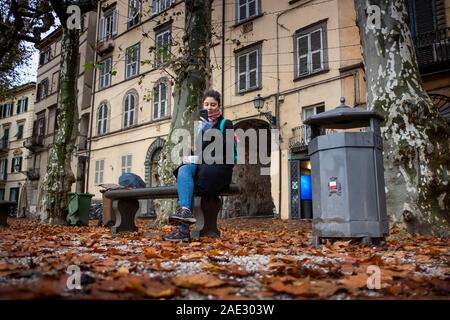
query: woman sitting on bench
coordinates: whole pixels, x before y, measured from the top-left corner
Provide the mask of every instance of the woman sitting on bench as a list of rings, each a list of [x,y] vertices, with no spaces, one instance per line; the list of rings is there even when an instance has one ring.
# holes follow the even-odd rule
[[[200,123],[201,135],[205,134],[207,130],[214,129],[221,130],[223,138],[223,160],[222,164],[213,163],[211,164],[206,164],[202,156],[202,163],[196,164],[193,157],[183,157],[183,163],[173,172],[177,179],[177,188],[179,199],[179,207],[174,214],[169,215],[169,223],[173,225],[177,225],[176,229],[170,234],[164,237],[165,240],[174,241],[188,241],[190,238],[190,225],[196,222],[192,212],[194,201],[194,192],[215,196],[229,188],[231,181],[234,162],[230,163],[226,163],[226,143],[234,143],[234,139],[231,141],[226,141],[226,129],[233,129],[232,121],[224,119],[221,113],[220,102],[221,98],[219,92],[212,90],[205,93],[203,100],[203,108],[207,110],[207,119],[200,117]],[[211,143],[215,140],[212,137],[211,141],[206,141],[202,139],[202,152]],[[214,150],[211,155],[215,156]]]

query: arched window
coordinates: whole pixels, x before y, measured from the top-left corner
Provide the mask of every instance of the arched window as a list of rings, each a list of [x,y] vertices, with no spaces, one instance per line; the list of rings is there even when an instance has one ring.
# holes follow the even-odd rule
[[[154,92],[153,93],[154,97],[153,106],[153,119],[158,119],[167,116],[168,110],[169,90],[168,86],[167,81],[158,81],[154,88]]]
[[[126,96],[125,101],[124,112],[123,123],[123,127],[126,128],[134,125],[135,123],[135,116],[136,110],[137,98],[136,94],[132,93],[128,93]]]
[[[100,135],[107,133],[108,115],[108,107],[106,103],[104,102],[102,103],[101,103],[99,108],[98,111],[97,131],[97,134]]]

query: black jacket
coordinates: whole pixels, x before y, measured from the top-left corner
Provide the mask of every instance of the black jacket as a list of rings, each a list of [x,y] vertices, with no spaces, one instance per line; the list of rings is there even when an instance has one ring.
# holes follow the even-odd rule
[[[233,145],[229,150],[234,150],[234,140],[233,138],[226,140],[226,129],[234,129],[233,124],[229,119],[225,121],[223,136],[223,160],[222,164],[205,164],[203,158],[203,163],[198,165],[195,180],[195,191],[203,194],[216,195],[228,189],[231,181],[234,164],[226,164],[226,147],[228,143]],[[221,114],[213,128],[220,130],[220,123],[224,117]],[[211,143],[214,141],[214,136],[211,141],[203,141],[202,146],[202,152]],[[177,169],[174,170],[174,175],[177,176],[180,165]],[[212,155],[215,155],[213,151]]]

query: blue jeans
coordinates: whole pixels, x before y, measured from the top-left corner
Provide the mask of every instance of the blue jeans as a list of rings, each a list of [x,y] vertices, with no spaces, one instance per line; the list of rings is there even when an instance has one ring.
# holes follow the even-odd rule
[[[197,164],[186,164],[181,166],[178,170],[177,181],[177,188],[179,199],[179,203],[180,207],[185,207],[191,210],[194,202],[194,189],[195,181],[194,181],[197,168]]]

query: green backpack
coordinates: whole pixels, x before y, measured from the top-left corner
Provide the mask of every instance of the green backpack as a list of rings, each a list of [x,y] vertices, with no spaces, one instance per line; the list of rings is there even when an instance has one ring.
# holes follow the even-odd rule
[[[234,164],[237,164],[238,156],[238,140],[236,135],[234,135]],[[224,117],[221,121],[220,126],[220,130],[223,134],[224,132],[224,128],[226,120]]]

